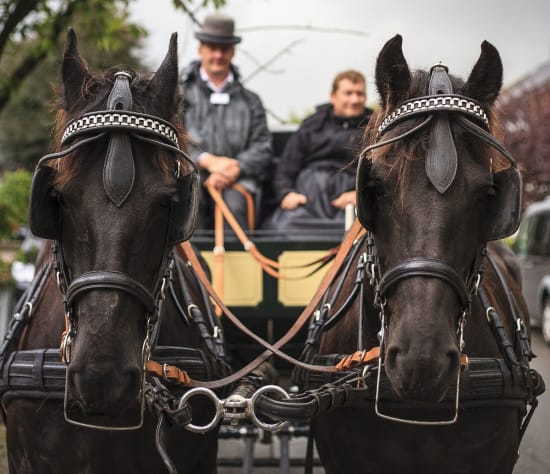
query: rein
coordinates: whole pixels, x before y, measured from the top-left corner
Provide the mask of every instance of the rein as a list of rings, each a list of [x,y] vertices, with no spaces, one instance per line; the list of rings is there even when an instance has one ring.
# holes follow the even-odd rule
[[[223,302],[213,289],[189,242],[184,242],[178,246],[178,250],[184,259],[190,263],[198,277],[212,299],[222,310],[232,324],[256,342],[266,349],[262,354],[230,376],[214,381],[201,382],[197,381],[191,381],[190,386],[212,389],[231,384],[249,373],[273,354],[285,360],[298,367],[308,370],[331,373],[339,371],[335,366],[311,365],[300,361],[279,350],[288,342],[293,339],[301,328],[307,321],[321,300],[324,294],[344,263],[351,248],[357,244],[357,237],[361,230],[360,223],[356,220],[346,236],[338,252],[332,265],[327,272],[313,297],[286,334],[273,344],[268,343],[247,328],[240,321]]]
[[[243,229],[226,204],[220,191],[211,186],[206,187],[216,205],[217,216],[215,228],[216,236],[216,242],[214,250],[215,257],[223,256],[225,250],[223,246],[223,227],[222,216],[229,223],[243,247],[258,263],[265,273],[277,279],[297,280],[306,278],[312,275],[319,270],[331,260],[338,252],[339,246],[331,249],[322,257],[302,265],[283,266],[278,262],[263,255],[252,241],[248,237]],[[313,270],[305,274],[294,277],[286,276],[279,271],[285,268],[305,268],[317,265]],[[248,192],[242,186],[243,191]]]

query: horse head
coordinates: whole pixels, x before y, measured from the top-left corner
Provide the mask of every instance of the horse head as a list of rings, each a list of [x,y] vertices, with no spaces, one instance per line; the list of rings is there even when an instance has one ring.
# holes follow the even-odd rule
[[[457,379],[461,366],[462,333],[471,301],[481,274],[481,264],[486,242],[507,236],[517,229],[520,209],[520,177],[512,159],[491,135],[496,128],[492,110],[502,84],[502,64],[497,50],[489,42],[482,42],[480,56],[466,82],[449,74],[446,66],[438,64],[429,71],[410,71],[402,51],[402,38],[398,35],[386,43],[378,57],[376,67],[376,84],[382,100],[381,107],[365,132],[365,148],[358,167],[357,178],[358,215],[363,226],[373,233],[374,243],[371,248],[375,263],[372,267],[381,311],[385,371],[394,392],[402,398],[424,401],[441,400]]]
[[[179,149],[182,144],[178,88],[177,37],[172,35],[169,50],[158,71],[150,79],[141,77],[128,67],[112,68],[99,77],[91,74],[79,52],[75,33],[69,29],[62,65],[63,103],[58,114],[59,142],[57,152],[43,158],[36,169],[31,197],[31,228],[36,235],[54,240],[58,280],[65,302],[67,329],[62,346],[62,355],[68,364],[64,415],[69,421],[116,427],[136,427],[140,425],[143,413],[144,368],[155,332],[159,308],[170,273],[173,245],[189,238],[194,226],[198,176],[195,167]]]

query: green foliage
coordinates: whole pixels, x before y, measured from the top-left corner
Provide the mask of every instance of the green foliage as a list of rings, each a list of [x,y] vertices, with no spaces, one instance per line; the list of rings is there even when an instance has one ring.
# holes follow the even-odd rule
[[[52,135],[54,116],[52,108],[56,98],[55,86],[59,81],[59,74],[65,35],[57,40],[54,50],[20,83],[20,87],[13,93],[0,118],[0,163],[7,169],[12,169],[22,166],[31,170],[39,157],[52,149]],[[73,15],[71,23],[79,38],[79,47],[89,66],[92,71],[100,71],[117,64],[127,64],[139,70],[141,66],[138,52],[142,39],[146,33],[142,28],[128,22],[128,10],[119,6],[112,2],[98,2],[92,1]],[[18,63],[18,58],[25,55],[25,49],[35,43],[33,39],[29,39],[10,47],[9,61],[4,61],[0,66],[9,68],[9,63]],[[117,2],[124,4],[128,2]]]
[[[0,286],[12,285],[15,283],[11,275],[11,268],[12,264],[4,259],[0,258]]]
[[[12,169],[22,166],[31,169],[39,157],[51,149],[51,131],[53,127],[52,105],[56,99],[52,84],[58,84],[61,57],[64,47],[66,27],[72,26],[78,34],[80,48],[92,71],[100,71],[117,64],[127,64],[138,70],[142,70],[139,54],[140,42],[147,34],[145,29],[128,21],[131,4],[136,0],[0,0],[0,169]],[[225,4],[227,0],[173,0],[173,5],[192,17],[191,3],[194,9],[212,6],[217,8]]]
[[[32,176],[30,172],[22,169],[16,171],[6,173],[0,181],[0,238],[11,238],[19,227],[28,225],[28,206]]]
[[[35,246],[31,246],[28,250],[19,249],[16,254],[15,260],[19,262],[26,263],[34,263],[37,259],[40,248]]]

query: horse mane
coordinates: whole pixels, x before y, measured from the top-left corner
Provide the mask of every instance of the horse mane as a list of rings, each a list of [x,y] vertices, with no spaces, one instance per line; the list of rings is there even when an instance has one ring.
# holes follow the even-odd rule
[[[107,109],[107,100],[115,81],[114,73],[120,70],[120,66],[108,69],[102,76],[97,75],[91,76],[84,82],[78,103],[72,104],[67,104],[63,94],[59,92],[54,126],[55,152],[62,151],[61,141],[62,135],[68,122],[86,113]],[[188,140],[182,120],[183,114],[183,98],[178,89],[175,95],[171,112],[161,110],[158,103],[147,89],[151,79],[136,75],[132,83],[132,91],[134,104],[133,111],[152,115],[168,121],[177,129],[180,149],[186,151]],[[50,165],[57,171],[54,182],[55,187],[61,189],[71,181],[78,171],[82,160],[74,158],[82,151],[76,151],[61,159],[53,160]],[[173,171],[173,166],[169,164],[168,156],[171,154],[163,149],[155,150],[154,157],[157,166],[165,173]],[[178,154],[176,158],[180,163],[183,172],[191,172],[190,165]],[[124,69],[133,72],[129,67],[125,66]]]

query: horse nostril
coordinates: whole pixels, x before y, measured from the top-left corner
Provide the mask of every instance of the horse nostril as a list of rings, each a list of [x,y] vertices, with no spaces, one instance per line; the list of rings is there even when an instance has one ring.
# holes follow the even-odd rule
[[[386,367],[391,369],[395,369],[398,363],[398,357],[401,351],[400,350],[397,346],[393,345],[387,348],[384,362],[385,362]]]
[[[449,367],[448,365],[449,375],[451,377],[456,376],[459,369],[460,360],[460,356],[458,350],[454,349],[452,349],[447,352],[447,357],[449,361]]]

